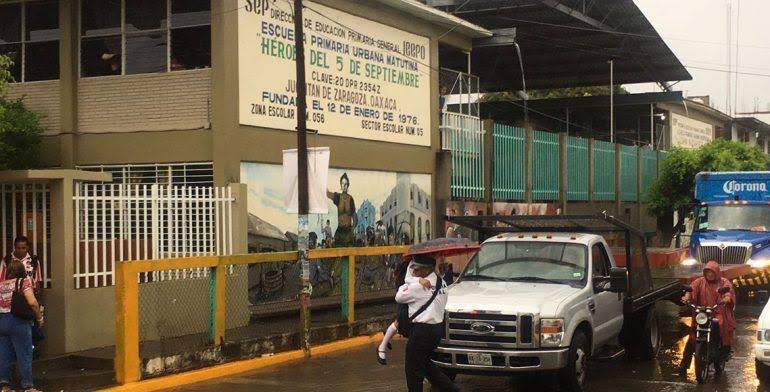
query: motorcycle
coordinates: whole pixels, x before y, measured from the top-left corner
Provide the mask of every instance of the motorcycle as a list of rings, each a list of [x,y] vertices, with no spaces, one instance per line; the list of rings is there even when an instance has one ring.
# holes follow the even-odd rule
[[[711,367],[713,366],[715,377],[719,377],[723,371],[727,356],[723,349],[718,329],[718,321],[716,318],[716,310],[725,304],[720,302],[713,306],[697,306],[691,303],[686,303],[693,311],[696,328],[695,350],[694,353],[696,378],[698,383],[705,383],[708,379]],[[721,287],[718,291],[720,296],[730,291],[729,287]],[[692,293],[692,288],[688,287],[684,290]]]

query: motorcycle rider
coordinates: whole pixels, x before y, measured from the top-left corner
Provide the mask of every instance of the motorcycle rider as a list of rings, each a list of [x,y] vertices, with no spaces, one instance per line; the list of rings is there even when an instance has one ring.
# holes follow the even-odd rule
[[[703,271],[703,276],[696,279],[691,283],[692,292],[687,292],[681,300],[686,303],[691,303],[697,306],[716,306],[720,301],[723,305],[716,308],[715,315],[715,320],[718,326],[718,332],[722,342],[722,355],[729,355],[731,351],[732,340],[736,324],[734,316],[735,298],[735,291],[730,281],[722,276],[719,264],[714,260],[708,261]],[[691,329],[680,366],[680,374],[685,374],[690,366],[695,349],[695,340],[696,324],[693,316],[691,323]],[[722,295],[717,291],[723,287],[728,287],[729,291]]]

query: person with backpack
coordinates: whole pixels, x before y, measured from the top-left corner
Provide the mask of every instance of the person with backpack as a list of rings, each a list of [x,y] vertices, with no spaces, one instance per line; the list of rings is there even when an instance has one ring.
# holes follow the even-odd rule
[[[426,255],[416,255],[412,261],[412,273],[415,277],[428,280],[432,287],[426,291],[419,282],[405,283],[399,289],[395,298],[397,303],[408,305],[408,311],[398,314],[398,332],[408,338],[405,360],[405,372],[407,385],[409,392],[423,392],[423,381],[426,377],[432,385],[442,391],[458,391],[456,384],[434,364],[431,360],[444,332],[444,314],[447,301],[447,294],[446,287],[442,280],[436,273],[436,259]]]
[[[426,290],[430,290],[432,286],[430,282],[426,279],[417,277],[413,275],[413,264],[409,261],[401,261],[396,267],[394,272],[396,287],[400,287],[405,284],[417,282]],[[396,318],[384,332],[383,338],[377,350],[377,360],[380,365],[387,365],[387,353],[386,349],[392,349],[390,342],[399,330],[398,325],[398,321]],[[404,313],[409,306],[405,304],[397,304],[396,309],[396,314]]]
[[[33,321],[42,326],[44,322],[40,307],[35,297],[32,282],[26,275],[25,267],[20,261],[13,261],[5,266],[4,276],[0,284],[0,392],[10,391],[11,373],[11,363],[16,360],[21,382],[21,386],[25,392],[35,392],[32,375],[32,356],[33,348],[31,327]]]
[[[38,256],[29,254],[29,239],[25,236],[19,236],[14,239],[14,248],[12,252],[4,257],[0,263],[0,281],[6,280],[6,275],[7,267],[14,261],[20,262],[24,266],[25,272],[25,276],[30,279],[35,296],[39,303],[42,303],[42,278],[40,262]],[[33,344],[36,344],[45,339],[41,326],[34,322],[32,329]],[[41,313],[44,308],[41,304]]]

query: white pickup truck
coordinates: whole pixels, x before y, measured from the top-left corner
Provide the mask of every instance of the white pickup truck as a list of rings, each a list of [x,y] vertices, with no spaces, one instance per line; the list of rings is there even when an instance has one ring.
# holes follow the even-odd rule
[[[673,281],[657,288],[653,287],[645,251],[643,234],[635,252],[630,248],[641,233],[608,216],[584,216],[580,217],[465,217],[449,220],[478,230],[482,238],[492,235],[470,261],[456,283],[448,288],[449,297],[446,309],[446,334],[437,350],[435,362],[451,376],[461,373],[488,375],[504,375],[518,372],[551,371],[559,373],[561,386],[571,391],[583,391],[587,384],[588,359],[602,346],[618,343],[624,346],[628,354],[643,358],[653,358],[659,349],[659,333],[654,305],[657,300],[681,297],[681,286]],[[602,231],[625,238],[626,254],[632,254],[629,269],[618,267],[604,237],[594,233]]]

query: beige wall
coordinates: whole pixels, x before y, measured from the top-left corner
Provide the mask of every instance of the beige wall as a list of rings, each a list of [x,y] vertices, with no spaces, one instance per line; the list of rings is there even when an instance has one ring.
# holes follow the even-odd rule
[[[44,135],[56,135],[60,133],[60,95],[59,80],[54,81],[47,81],[24,83],[15,83],[9,85],[8,94],[9,98],[24,98],[24,102],[26,106],[40,116],[40,124],[44,129]]]
[[[194,70],[165,73],[86,78],[81,78],[78,83],[78,132],[83,133],[96,133],[180,130],[207,128],[209,124],[209,114],[211,85],[210,70]]]

